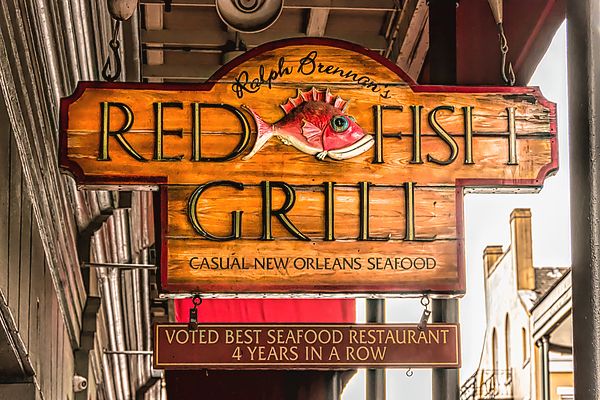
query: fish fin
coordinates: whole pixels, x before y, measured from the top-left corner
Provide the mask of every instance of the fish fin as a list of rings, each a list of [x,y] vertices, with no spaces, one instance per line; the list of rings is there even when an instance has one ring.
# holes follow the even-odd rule
[[[302,131],[302,135],[307,139],[308,143],[313,144],[320,144],[321,142],[322,129],[321,129],[307,120],[303,120]]]
[[[291,146],[292,145],[291,141],[286,138],[282,136],[277,136],[280,141],[285,145]]]
[[[253,110],[246,106],[242,104],[242,108],[249,112],[253,117],[255,121],[257,129],[257,137],[253,147],[250,153],[243,157],[242,156],[242,160],[248,160],[258,152],[274,134],[274,130],[272,125],[266,122],[257,114]]]
[[[317,159],[321,160],[322,161],[329,155],[328,152],[329,151],[323,151],[321,152],[320,152],[315,155]]]

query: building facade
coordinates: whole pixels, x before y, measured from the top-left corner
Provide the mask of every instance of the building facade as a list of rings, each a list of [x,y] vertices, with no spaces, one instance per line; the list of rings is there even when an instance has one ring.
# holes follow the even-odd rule
[[[106,399],[161,398],[161,376],[151,370],[150,310],[155,309],[157,316],[165,313],[163,305],[150,300],[157,297],[152,262],[154,235],[152,193],[79,190],[72,179],[59,171],[57,158],[59,109],[59,99],[70,94],[79,80],[99,80],[112,30],[110,15],[105,1],[74,0],[61,2],[41,0],[24,2],[8,1],[0,3],[0,199],[0,256],[0,399]],[[135,17],[125,25],[120,36],[123,78],[139,80],[139,51],[132,45],[137,42],[137,21]]]
[[[486,332],[478,370],[462,385],[461,399],[559,400],[572,398],[573,389],[572,332],[570,316],[570,269],[551,267],[534,267],[532,255],[531,212],[527,209],[515,209],[510,216],[511,243],[505,251],[501,246],[489,246],[484,250],[483,263],[485,284]]]

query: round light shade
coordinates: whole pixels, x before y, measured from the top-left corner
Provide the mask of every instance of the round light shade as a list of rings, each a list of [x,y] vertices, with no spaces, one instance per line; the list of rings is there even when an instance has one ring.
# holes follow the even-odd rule
[[[219,16],[228,26],[237,31],[248,33],[253,33],[263,31],[272,25],[279,17],[283,9],[283,0],[216,0],[216,8]]]

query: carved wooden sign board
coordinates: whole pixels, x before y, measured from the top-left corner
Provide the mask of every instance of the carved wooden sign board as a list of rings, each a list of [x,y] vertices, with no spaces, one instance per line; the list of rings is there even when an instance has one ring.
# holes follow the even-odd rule
[[[386,294],[433,293],[441,295],[459,295],[465,292],[463,197],[465,190],[540,189],[546,176],[557,170],[556,106],[543,98],[537,88],[418,86],[403,71],[380,55],[349,43],[324,39],[293,39],[266,44],[248,52],[223,67],[204,84],[153,84],[81,82],[73,95],[61,101],[60,166],[73,175],[80,186],[123,188],[150,186],[158,189],[160,220],[160,267],[163,292],[238,293],[303,293]]]
[[[191,331],[187,324],[159,323],[154,326],[154,366],[158,369],[193,369],[197,368],[220,369],[312,369],[389,368],[459,368],[461,364],[459,328],[457,324],[429,324],[422,330],[416,325],[376,324],[203,324]]]

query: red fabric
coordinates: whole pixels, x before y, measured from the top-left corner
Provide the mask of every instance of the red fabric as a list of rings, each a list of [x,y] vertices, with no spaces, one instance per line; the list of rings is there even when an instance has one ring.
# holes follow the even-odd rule
[[[355,323],[355,301],[351,299],[219,299],[204,299],[198,310],[198,322],[211,323],[224,323],[228,322],[249,323],[255,322],[288,323],[300,322],[327,323]],[[192,299],[175,300],[175,315],[177,322],[189,322],[189,311],[192,306]]]

